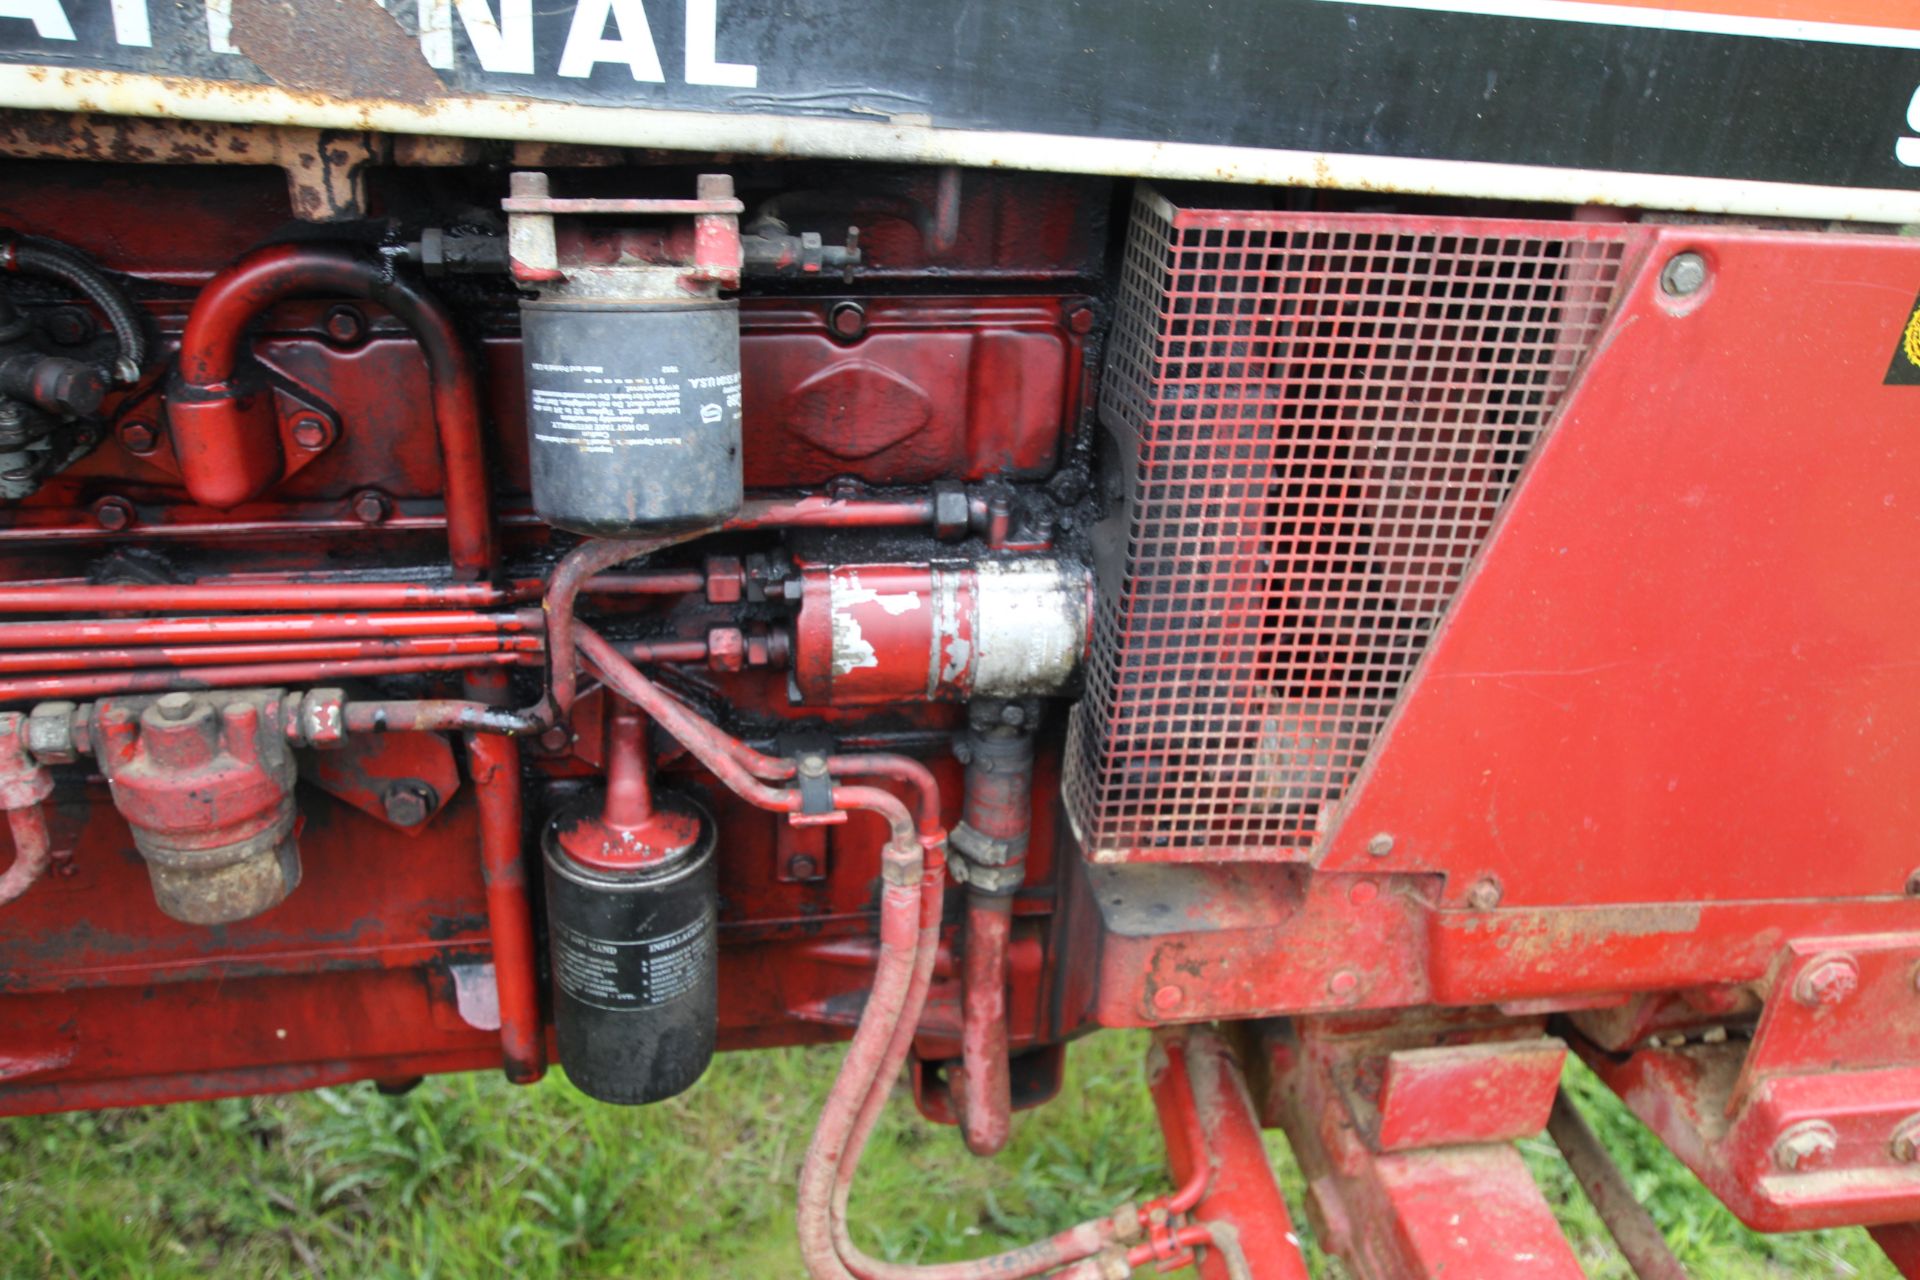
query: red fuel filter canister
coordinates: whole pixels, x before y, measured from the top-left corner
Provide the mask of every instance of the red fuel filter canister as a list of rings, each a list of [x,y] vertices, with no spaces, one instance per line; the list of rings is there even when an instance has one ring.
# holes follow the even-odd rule
[[[1020,697],[1057,693],[1072,678],[1088,648],[1092,615],[1091,577],[1083,565],[1050,556],[1015,561],[944,564],[806,566],[800,576],[800,608],[794,631],[792,692],[799,703],[849,706],[917,700],[962,701],[977,697]]]

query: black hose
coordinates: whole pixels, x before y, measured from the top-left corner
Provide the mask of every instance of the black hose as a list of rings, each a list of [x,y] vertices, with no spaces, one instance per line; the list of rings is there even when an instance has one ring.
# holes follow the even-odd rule
[[[137,380],[146,362],[146,339],[140,315],[132,302],[99,270],[68,249],[14,240],[8,247],[8,260],[13,270],[22,274],[46,277],[66,283],[87,298],[107,317],[119,346],[119,358],[113,370],[116,380],[129,385]]]

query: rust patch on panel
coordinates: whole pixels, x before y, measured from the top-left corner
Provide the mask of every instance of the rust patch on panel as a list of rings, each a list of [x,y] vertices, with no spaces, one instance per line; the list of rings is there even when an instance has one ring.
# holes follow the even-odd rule
[[[323,93],[343,98],[377,98],[424,104],[444,96],[444,86],[402,27],[373,0],[234,0],[232,42],[267,76],[283,87]]]

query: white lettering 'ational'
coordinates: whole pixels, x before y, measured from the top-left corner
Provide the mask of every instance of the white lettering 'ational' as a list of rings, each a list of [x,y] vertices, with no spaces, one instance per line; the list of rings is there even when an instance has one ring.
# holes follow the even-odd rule
[[[1920,167],[1920,137],[1908,136],[1897,139],[1895,151],[1897,160],[1903,165],[1909,167]],[[1908,127],[1920,134],[1920,89],[1916,89],[1908,105],[1906,117]]]
[[[628,65],[635,81],[664,82],[664,74],[642,0],[580,0],[575,10],[558,69],[560,77],[588,78],[599,62],[620,62]],[[612,19],[617,34],[610,38],[605,35],[608,18]]]
[[[32,22],[36,33],[41,39],[76,40],[75,32],[59,0],[0,0],[0,19],[20,19]]]
[[[232,0],[206,0],[206,11],[209,45],[210,52],[217,54],[236,54],[240,51],[232,44]]]
[[[455,67],[454,15],[456,11],[482,71],[512,74],[532,74],[535,69],[532,0],[500,0],[500,11],[497,20],[488,0],[419,0],[420,44],[428,65],[444,71]]]
[[[752,88],[757,86],[757,64],[722,63],[717,60],[717,0],[686,0],[685,47],[685,80],[689,84]]]
[[[150,21],[147,0],[111,0],[111,15],[117,43],[122,46],[141,47],[151,47],[152,43]]]

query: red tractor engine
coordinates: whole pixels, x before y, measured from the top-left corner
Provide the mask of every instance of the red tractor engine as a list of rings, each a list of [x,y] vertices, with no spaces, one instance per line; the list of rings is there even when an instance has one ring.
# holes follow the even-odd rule
[[[1558,1086],[1569,1051],[1582,1057],[1743,1221],[1765,1231],[1866,1224],[1910,1276],[1920,1267],[1920,597],[1900,584],[1920,556],[1920,244],[1870,220],[1852,231],[1756,213],[1664,214],[1460,184],[1436,196],[1208,184],[1102,162],[967,167],[827,146],[625,145],[306,126],[14,110],[0,123],[0,797],[12,846],[0,888],[0,1114],[124,1106],[487,1068],[530,1083],[555,1064],[597,1100],[646,1104],[689,1089],[717,1051],[848,1041],[798,1189],[801,1248],[816,1278],[1115,1277],[1149,1264],[1247,1280],[1306,1275],[1259,1129],[1283,1127],[1308,1176],[1316,1234],[1365,1278],[1583,1274],[1511,1143],[1551,1129],[1643,1276],[1673,1263]],[[1177,1190],[980,1264],[920,1271],[863,1256],[846,1229],[854,1169],[895,1079],[983,1156],[1058,1088],[1069,1041],[1116,1027],[1156,1029],[1149,1070]]]

